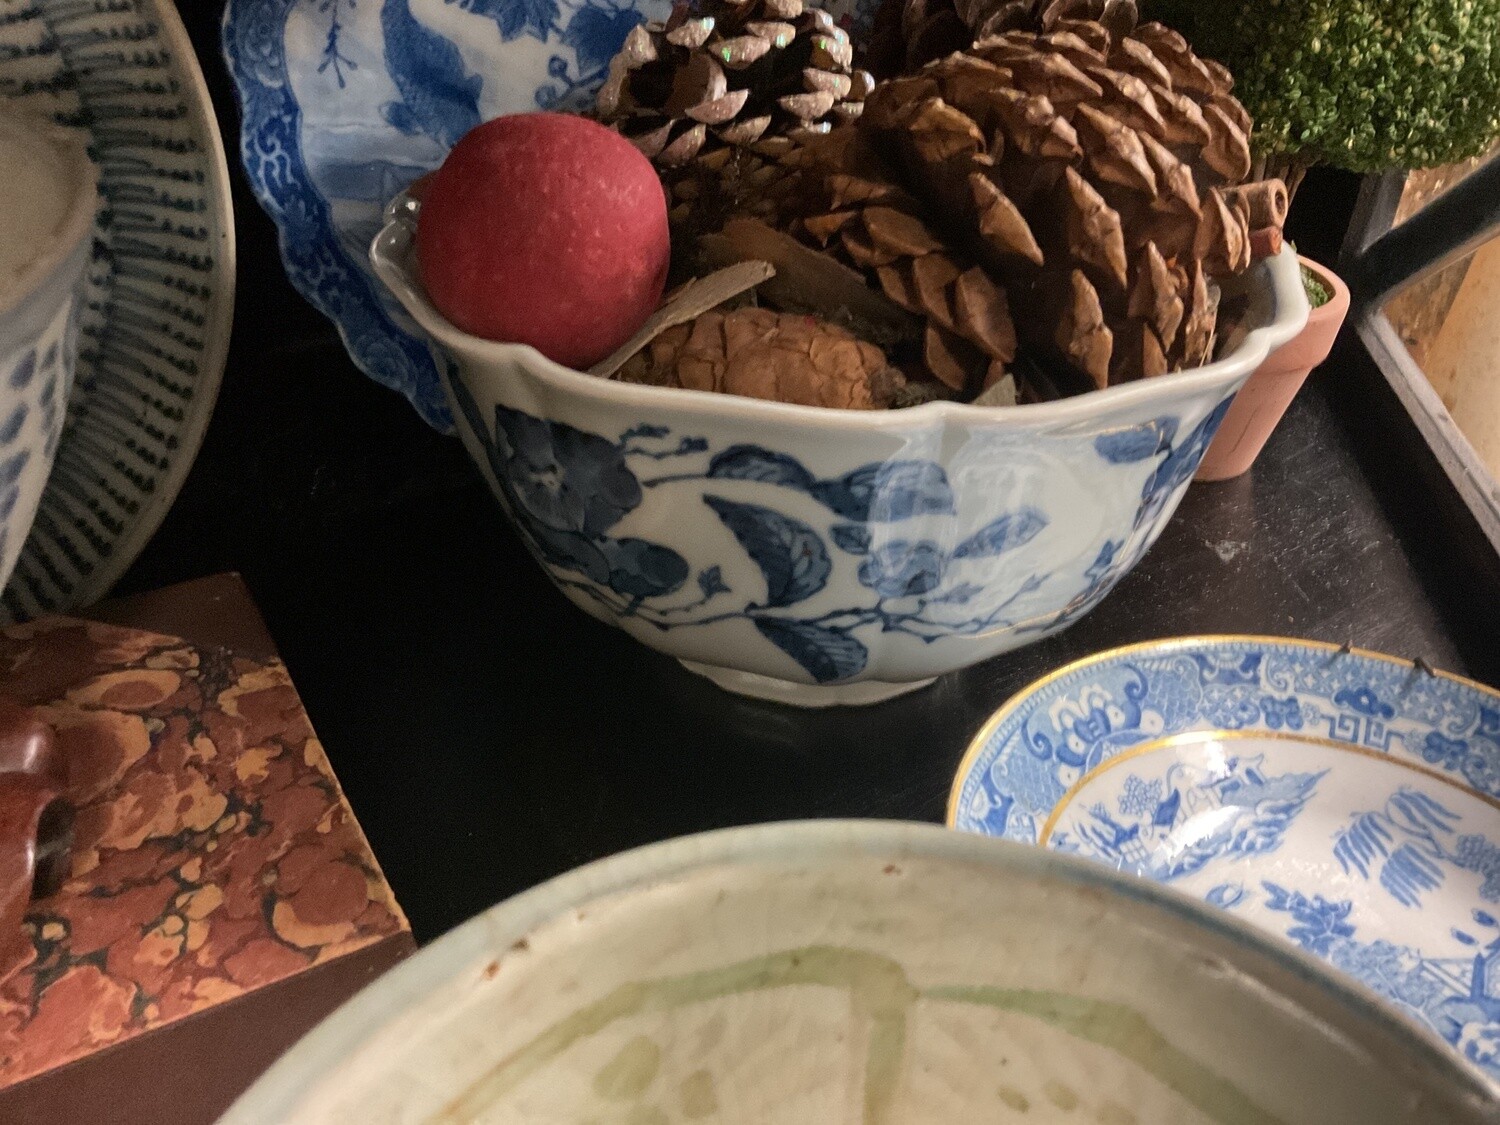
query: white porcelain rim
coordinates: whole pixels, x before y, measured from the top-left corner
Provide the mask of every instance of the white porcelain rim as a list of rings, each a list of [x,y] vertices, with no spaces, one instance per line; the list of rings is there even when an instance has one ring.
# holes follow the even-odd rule
[[[498,343],[463,333],[438,312],[406,267],[414,228],[410,220],[396,215],[384,225],[371,244],[369,257],[375,273],[430,337],[458,357],[467,355],[494,363],[514,362],[542,383],[576,398],[644,409],[659,405],[710,408],[716,416],[761,421],[799,422],[864,431],[899,430],[930,422],[977,423],[1011,421],[1060,424],[1089,421],[1103,407],[1143,406],[1159,400],[1166,409],[1194,391],[1234,391],[1272,352],[1300,333],[1310,313],[1296,255],[1288,245],[1267,264],[1276,314],[1271,322],[1251,331],[1232,353],[1202,367],[1048,402],[990,407],[941,400],[899,410],[857,411],[798,405],[709,392],[624,383],[575,371],[553,362],[528,345]]]
[[[1211,932],[1242,954],[1246,953],[1312,987],[1321,1003],[1303,1010],[1329,1030],[1371,1049],[1380,1043],[1400,1051],[1402,1061],[1443,1077],[1456,1097],[1500,1102],[1500,1085],[1463,1065],[1436,1035],[1393,1014],[1365,987],[1334,974],[1322,961],[1267,937],[1262,931],[1159,884],[1122,875],[1099,864],[1026,845],[922,823],[872,820],[807,820],[720,829],[642,846],[577,868],[504,901],[459,925],[367,986],[292,1047],[228,1110],[219,1125],[266,1125],[287,1120],[324,1075],[380,1034],[385,1019],[416,1004],[451,977],[451,967],[508,947],[545,922],[583,903],[707,867],[748,860],[806,859],[863,853],[876,856],[908,855],[981,864],[1038,879],[1054,879],[1097,888],[1155,916],[1158,928],[1176,922]]]

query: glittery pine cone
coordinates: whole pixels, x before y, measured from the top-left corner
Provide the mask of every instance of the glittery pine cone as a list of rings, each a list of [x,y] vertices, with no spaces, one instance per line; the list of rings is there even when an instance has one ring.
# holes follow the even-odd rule
[[[752,146],[764,139],[809,131],[820,132],[857,117],[873,82],[869,75],[852,69],[853,49],[848,36],[824,10],[803,7],[802,0],[711,0],[695,9],[680,4],[666,22],[635,27],[612,63],[594,110],[601,121],[616,126],[661,168],[679,167],[721,146]]]
[[[852,68],[853,49],[848,36],[824,10],[804,7],[803,0],[709,0],[696,6],[678,5],[666,22],[635,27],[611,65],[594,114],[629,137],[659,168],[670,197],[675,231],[683,239],[718,228],[732,214],[770,215],[780,170],[779,159],[797,137],[822,133],[857,117],[874,82],[869,74]]]

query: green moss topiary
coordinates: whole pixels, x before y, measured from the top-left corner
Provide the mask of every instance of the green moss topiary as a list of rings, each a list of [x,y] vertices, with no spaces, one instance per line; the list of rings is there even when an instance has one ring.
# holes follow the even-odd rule
[[[1500,0],[1144,0],[1144,15],[1180,30],[1199,53],[1222,61],[1236,77],[1235,92],[1256,119],[1255,148],[1274,163],[1294,167],[1324,163],[1358,172],[1436,166],[1480,155],[1500,132]]]
[[[1303,286],[1311,308],[1316,309],[1332,300],[1332,294],[1315,273],[1303,264],[1301,268],[1301,275]]]

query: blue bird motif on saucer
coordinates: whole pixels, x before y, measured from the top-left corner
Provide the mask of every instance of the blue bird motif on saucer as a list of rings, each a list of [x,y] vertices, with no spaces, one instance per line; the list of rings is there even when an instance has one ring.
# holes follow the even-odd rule
[[[1332,963],[1441,1036],[1474,1065],[1500,1079],[1500,691],[1391,658],[1309,642],[1269,638],[1193,638],[1144,644],[1099,655],[1056,672],[1012,699],[976,737],[954,783],[948,818],[951,826],[1084,856],[1194,895]]]

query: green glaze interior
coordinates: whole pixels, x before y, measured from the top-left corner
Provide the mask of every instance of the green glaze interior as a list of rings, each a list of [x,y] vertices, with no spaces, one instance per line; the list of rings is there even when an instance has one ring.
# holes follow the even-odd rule
[[[638,850],[566,875],[472,920],[386,976],[291,1051],[225,1118],[225,1124],[556,1122],[568,1125],[789,1122],[871,1125],[966,1121],[1124,1125],[1388,1125],[1418,1120],[1480,1123],[1500,1109],[1492,1091],[1442,1049],[1304,959],[1158,888],[1044,851],[921,825],[815,821],[711,833]]]

